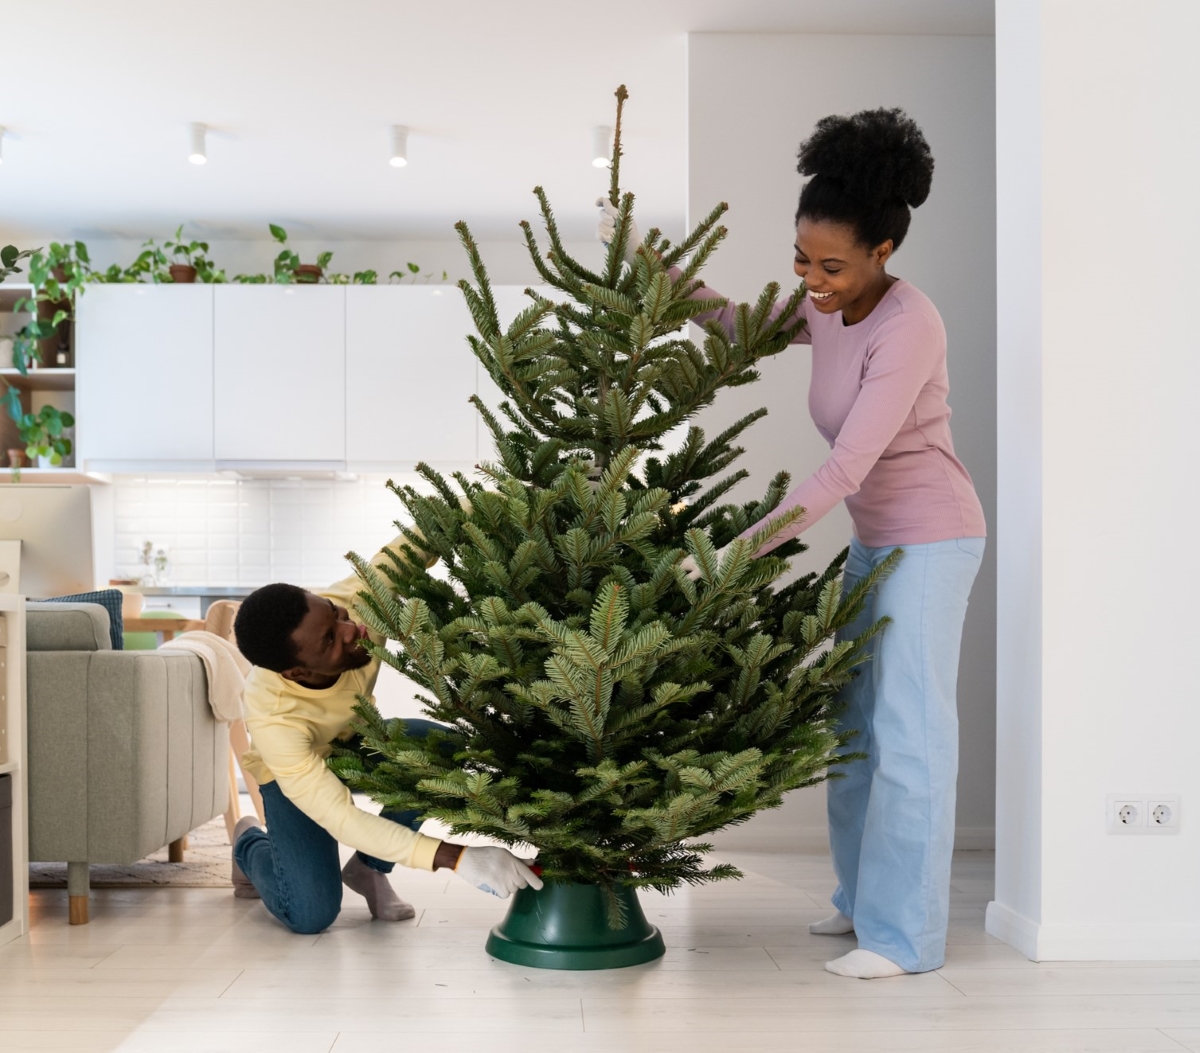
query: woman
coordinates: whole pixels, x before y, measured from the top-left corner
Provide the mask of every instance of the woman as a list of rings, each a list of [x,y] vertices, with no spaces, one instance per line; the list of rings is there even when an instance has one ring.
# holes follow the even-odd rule
[[[802,506],[807,514],[758,550],[760,556],[811,525],[844,499],[855,526],[844,574],[847,591],[898,547],[905,553],[846,636],[856,635],[884,615],[893,621],[872,643],[860,674],[844,693],[843,727],[857,732],[848,749],[868,755],[827,784],[831,847],[838,887],[832,899],[838,913],[809,927],[816,934],[856,933],[859,948],[825,965],[833,973],[865,979],[938,969],[944,962],[954,821],[958,745],[956,689],[961,633],[969,594],[984,551],[985,520],[969,475],[955,455],[949,425],[945,329],[936,308],[923,293],[885,268],[910,227],[910,209],[924,203],[930,188],[934,161],[921,131],[898,109],[824,118],[800,149],[798,171],[811,178],[802,191],[796,216],[795,272],[806,282],[805,327],[795,342],[812,344],[811,416],[833,451],[826,462],[791,492],[776,513]],[[732,332],[733,306],[712,315]],[[601,236],[612,233],[612,206],[601,220]],[[700,574],[690,557],[683,565],[694,578]],[[764,519],[742,534],[747,538],[766,524]]]

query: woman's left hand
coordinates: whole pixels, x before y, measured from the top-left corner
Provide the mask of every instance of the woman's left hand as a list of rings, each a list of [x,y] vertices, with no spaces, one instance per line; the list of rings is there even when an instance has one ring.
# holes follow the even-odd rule
[[[703,573],[692,555],[688,555],[680,563],[681,568],[691,581],[695,581],[699,580]],[[726,546],[716,550],[716,559],[718,568],[723,561],[724,555],[728,547]]]
[[[616,224],[619,218],[619,209],[606,197],[601,197],[596,200],[596,205],[599,209],[599,222],[596,234],[597,239],[607,246],[615,235]],[[636,262],[636,253],[643,240],[635,220],[630,216],[627,241],[625,247],[625,259],[632,267]]]

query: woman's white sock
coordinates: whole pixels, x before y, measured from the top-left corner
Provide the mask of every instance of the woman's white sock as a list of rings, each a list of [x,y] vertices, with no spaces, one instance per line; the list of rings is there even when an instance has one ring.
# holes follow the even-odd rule
[[[837,975],[865,979],[889,977],[905,974],[907,971],[888,959],[874,952],[859,948],[837,959],[826,963],[826,970]]]
[[[843,914],[839,911],[826,919],[810,924],[808,928],[811,934],[826,935],[842,935],[854,932],[854,925],[852,919]]]

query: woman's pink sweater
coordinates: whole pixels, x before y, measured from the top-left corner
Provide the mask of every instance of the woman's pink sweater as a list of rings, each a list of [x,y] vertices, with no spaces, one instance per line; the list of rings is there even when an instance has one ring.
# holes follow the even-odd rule
[[[968,472],[955,455],[950,428],[945,328],[938,312],[927,296],[905,281],[897,279],[868,317],[853,325],[844,325],[841,311],[824,315],[805,301],[800,307],[808,323],[795,342],[812,344],[812,376],[808,400],[811,419],[833,450],[827,461],[790,493],[772,516],[799,506],[807,510],[803,518],[762,547],[761,555],[805,530],[844,499],[858,540],[868,547],[915,544],[986,535],[985,517]],[[731,304],[719,311],[696,320],[716,319],[732,334],[735,307]],[[699,299],[721,295],[704,288],[695,294]],[[766,524],[765,519],[742,534],[746,538]]]

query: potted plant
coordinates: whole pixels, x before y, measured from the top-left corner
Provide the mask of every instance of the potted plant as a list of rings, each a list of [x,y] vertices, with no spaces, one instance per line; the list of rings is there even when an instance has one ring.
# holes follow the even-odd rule
[[[64,435],[64,430],[75,425],[74,415],[50,405],[45,405],[36,413],[24,413],[16,421],[18,434],[25,445],[26,454],[41,467],[50,466],[58,467],[71,452],[72,446],[71,440]]]
[[[205,255],[209,250],[208,243],[197,240],[185,241],[182,236],[182,224],[175,231],[174,240],[165,242],[163,248],[174,260],[167,265],[170,281],[174,283],[193,283],[199,280],[206,283],[221,282],[225,280],[224,272],[216,269],[212,262]]]
[[[90,261],[86,246],[81,240],[70,244],[51,243],[47,251],[33,251],[29,257],[29,280],[34,289],[33,297],[19,299],[14,305],[14,312],[31,311],[36,316],[15,334],[13,344],[13,365],[23,374],[36,362],[64,368],[71,364],[73,306],[75,297],[83,288],[90,275]]]
[[[314,284],[319,282],[333,255],[331,251],[320,252],[314,265],[300,263],[299,256],[288,247],[288,234],[283,228],[275,224],[268,224],[273,238],[283,247],[274,262],[274,279],[276,283]]]

